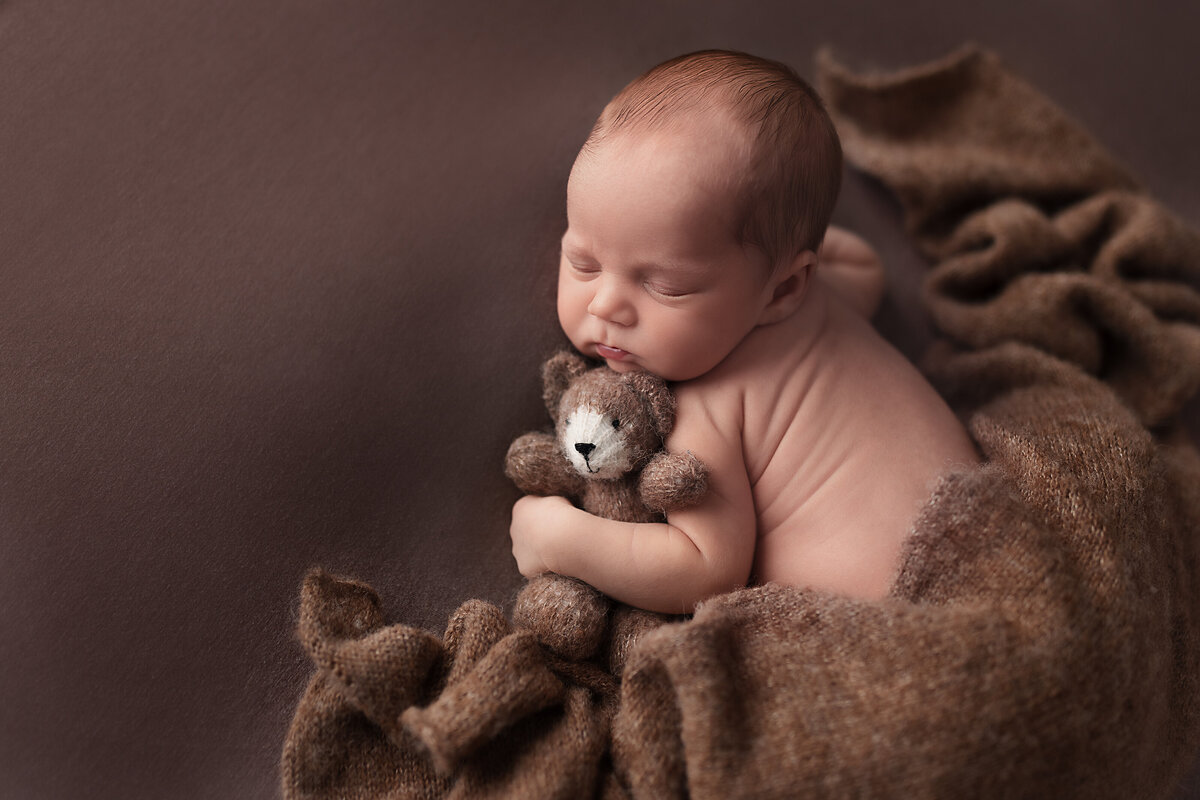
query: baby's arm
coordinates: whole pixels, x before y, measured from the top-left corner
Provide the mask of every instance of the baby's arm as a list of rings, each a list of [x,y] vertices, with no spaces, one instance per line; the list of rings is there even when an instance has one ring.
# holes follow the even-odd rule
[[[667,523],[624,523],[593,516],[560,497],[524,497],[514,506],[511,533],[519,570],[528,577],[548,571],[582,579],[609,596],[633,606],[668,613],[689,613],[700,600],[747,584],[752,566],[756,536],[756,522],[751,491],[742,457],[740,437],[722,429],[683,386],[677,391],[678,421],[667,447],[672,452],[693,451],[709,468],[709,491],[698,505],[670,513]]]
[[[877,253],[866,241],[844,229],[830,225],[827,230],[824,241],[819,251],[818,267],[816,273],[834,292],[865,318],[871,318],[882,301],[886,286],[886,278],[882,263]]]

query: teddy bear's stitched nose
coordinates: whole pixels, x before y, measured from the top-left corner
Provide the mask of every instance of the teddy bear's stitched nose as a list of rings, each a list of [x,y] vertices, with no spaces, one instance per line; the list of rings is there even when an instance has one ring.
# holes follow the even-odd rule
[[[576,443],[574,446],[577,452],[578,452],[586,459],[595,449],[595,444],[589,443]]]

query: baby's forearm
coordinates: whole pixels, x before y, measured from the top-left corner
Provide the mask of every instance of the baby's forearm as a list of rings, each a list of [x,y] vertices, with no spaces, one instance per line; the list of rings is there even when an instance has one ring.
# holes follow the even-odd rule
[[[698,601],[743,586],[748,578],[739,566],[705,554],[685,532],[667,523],[624,523],[597,517],[563,502],[555,508],[555,517],[546,527],[538,549],[545,564],[552,571],[584,580],[609,596],[635,607],[667,613],[690,613]]]

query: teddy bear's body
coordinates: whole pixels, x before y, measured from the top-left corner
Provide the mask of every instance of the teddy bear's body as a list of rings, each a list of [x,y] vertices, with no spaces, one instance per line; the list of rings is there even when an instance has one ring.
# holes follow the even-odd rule
[[[528,433],[511,443],[504,472],[527,494],[566,496],[591,514],[626,522],[662,522],[669,511],[698,503],[707,488],[707,469],[692,453],[670,454],[661,449],[674,424],[674,400],[664,380],[643,372],[619,374],[604,366],[592,368],[578,355],[563,352],[551,357],[543,367],[544,400],[555,425],[555,433]],[[622,606],[613,612],[609,630],[609,600],[582,582],[549,573],[530,580],[518,598],[513,617],[534,627],[543,644],[572,659],[588,658],[599,648],[607,631],[610,664],[616,672],[640,631],[662,623],[667,617]]]
[[[510,449],[506,473],[521,490],[531,494],[564,496],[573,500],[581,508],[598,516],[625,522],[649,522],[664,521],[665,514],[650,508],[643,498],[639,479],[643,471],[639,469],[617,478],[588,480],[582,477],[568,459],[558,438],[547,433],[531,433],[518,438]]]

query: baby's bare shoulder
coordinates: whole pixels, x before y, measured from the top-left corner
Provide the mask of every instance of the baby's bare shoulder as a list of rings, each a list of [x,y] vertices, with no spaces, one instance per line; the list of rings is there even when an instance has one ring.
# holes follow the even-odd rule
[[[771,330],[764,328],[752,332],[714,369],[702,376],[675,385],[677,401],[681,410],[693,407],[705,416],[722,420],[740,419],[747,402],[766,391],[798,366],[801,359],[795,339],[786,335],[781,326],[777,329],[773,325]]]
[[[691,427],[730,428],[740,416],[744,400],[744,387],[737,377],[721,371],[715,370],[698,378],[675,384],[673,388],[675,394],[677,410],[675,430]]]

